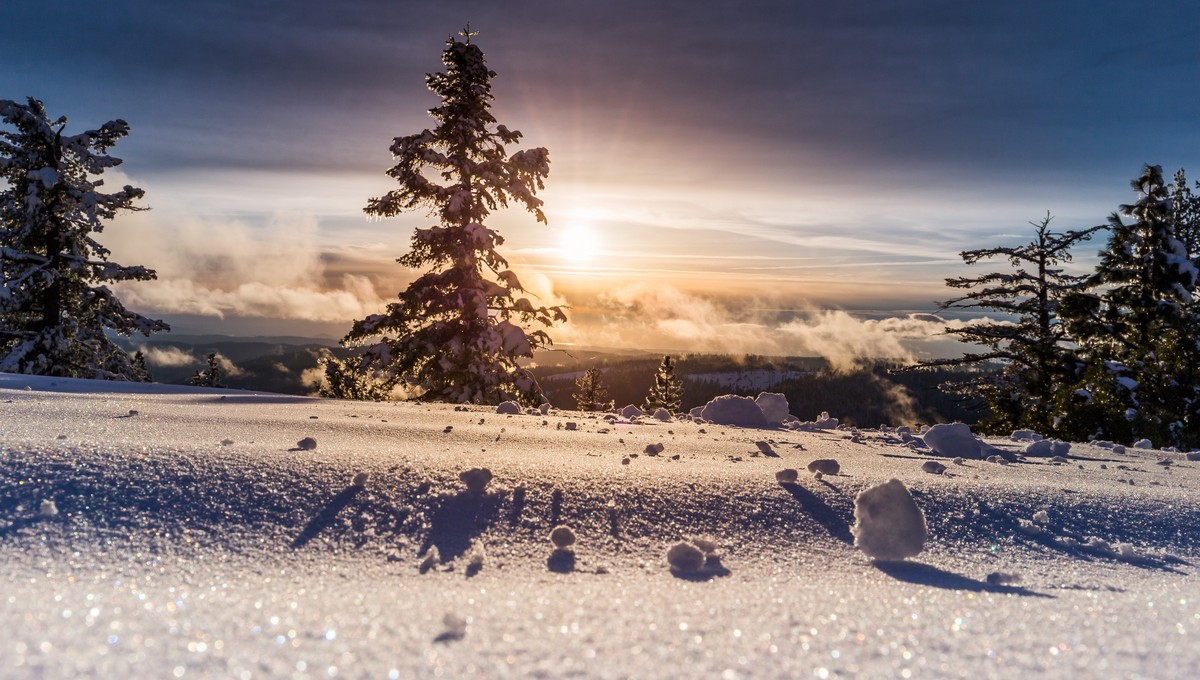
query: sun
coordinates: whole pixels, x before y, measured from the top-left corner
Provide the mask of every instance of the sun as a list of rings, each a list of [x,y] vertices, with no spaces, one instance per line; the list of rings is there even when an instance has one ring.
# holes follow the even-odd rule
[[[601,241],[596,230],[586,223],[575,222],[566,226],[558,235],[558,248],[560,256],[564,261],[574,265],[583,265],[591,263],[597,256]]]

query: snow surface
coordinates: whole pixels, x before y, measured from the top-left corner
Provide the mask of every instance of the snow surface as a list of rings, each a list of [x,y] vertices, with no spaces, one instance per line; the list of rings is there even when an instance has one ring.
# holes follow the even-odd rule
[[[1179,453],[1073,444],[1066,464],[1019,456],[1024,445],[1005,437],[984,442],[1017,461],[1005,467],[971,459],[933,476],[894,432],[863,430],[853,443],[849,431],[746,430],[685,422],[609,422],[598,414],[496,415],[494,407],[350,402],[245,392],[0,375],[0,597],[0,678],[154,677],[175,678],[442,677],[748,678],[753,677],[1191,677],[1200,660],[1197,562],[1200,558],[1199,464]],[[906,561],[876,563],[854,546],[854,498],[892,479],[901,480],[929,526],[923,551]],[[700,535],[722,545],[700,571],[672,571],[667,550],[682,541],[699,547]],[[837,477],[775,476],[819,459],[840,461]],[[487,468],[493,481],[477,493],[467,492],[461,473]],[[573,550],[557,550],[547,537],[558,526],[570,526]],[[636,455],[659,441],[680,457]],[[304,436],[321,442],[315,450],[293,450]],[[759,453],[758,440],[768,440],[778,458]],[[576,431],[556,427],[570,417]]]

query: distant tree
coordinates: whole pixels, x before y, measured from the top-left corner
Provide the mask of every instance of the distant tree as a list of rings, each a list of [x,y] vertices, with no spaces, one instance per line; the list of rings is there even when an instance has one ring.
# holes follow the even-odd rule
[[[122,119],[76,135],[64,135],[66,117],[50,120],[41,101],[29,97],[26,104],[0,99],[0,119],[13,129],[0,130],[0,279],[0,371],[68,377],[125,380],[144,380],[132,357],[106,336],[106,329],[123,336],[169,330],[166,324],[128,311],[104,283],[156,279],[155,272],[140,266],[122,266],[108,261],[109,251],[94,239],[119,212],[144,210],[133,203],[145,193],[128,185],[113,194],[100,192],[103,182],[98,176],[122,162],[106,152],[130,130]]]
[[[678,412],[681,404],[683,391],[683,382],[674,374],[675,364],[669,355],[665,355],[654,377],[654,382],[644,402],[644,410],[651,413],[658,408],[663,408],[672,413]]]
[[[1172,215],[1176,235],[1183,243],[1186,251],[1194,263],[1200,261],[1200,192],[1200,179],[1194,183],[1195,192],[1189,187],[1184,168],[1180,168],[1174,175],[1173,182],[1168,188]]]
[[[1136,203],[1122,206],[1109,217],[1110,239],[1086,291],[1073,294],[1064,304],[1063,313],[1088,365],[1077,393],[1086,400],[1088,418],[1076,418],[1079,428],[1089,430],[1083,434],[1113,438],[1148,437],[1157,442],[1170,441],[1178,445],[1200,442],[1200,350],[1197,346],[1199,328],[1192,309],[1197,270],[1177,232],[1169,192],[1163,180],[1161,166],[1147,166],[1131,184],[1140,197]]]
[[[194,386],[217,388],[223,388],[227,386],[222,382],[223,373],[216,353],[211,353],[206,356],[207,365],[206,369],[199,370],[188,380],[188,384]]]
[[[319,395],[328,398],[374,401],[385,401],[390,398],[394,384],[383,376],[366,373],[360,370],[361,362],[359,357],[338,358],[330,355],[323,358],[319,362],[324,370],[324,380],[319,387]]]
[[[1058,316],[1064,297],[1083,288],[1087,276],[1066,274],[1060,265],[1071,260],[1070,249],[1104,227],[1058,232],[1051,231],[1049,213],[1042,221],[1029,223],[1034,227],[1034,240],[1022,246],[997,247],[961,252],[961,257],[968,266],[995,258],[1006,258],[1011,269],[970,277],[946,278],[947,286],[968,291],[960,296],[938,304],[940,309],[966,309],[994,311],[1012,320],[977,322],[946,330],[966,343],[984,348],[959,357],[925,362],[922,368],[982,366],[998,363],[1000,370],[959,373],[963,377],[947,383],[944,388],[962,396],[984,399],[991,414],[981,426],[994,432],[1029,427],[1045,433],[1053,432],[1056,424],[1055,397],[1063,384],[1074,384],[1077,367],[1064,327]]]
[[[428,269],[381,313],[356,322],[342,342],[346,345],[370,344],[363,355],[359,371],[381,370],[420,393],[421,399],[469,403],[496,403],[511,398],[533,406],[544,398],[533,375],[518,363],[552,342],[544,330],[525,331],[526,324],[549,326],[567,319],[560,307],[535,306],[528,297],[513,298],[525,290],[496,249],[504,239],[482,223],[494,209],[507,206],[510,201],[534,214],[538,222],[547,222],[536,195],[549,171],[548,151],[542,147],[508,154],[504,146],[520,141],[522,134],[497,124],[491,112],[491,80],[496,74],[487,67],[482,50],[470,41],[471,31],[464,31],[465,43],[449,37],[442,56],[445,72],[426,75],[426,83],[442,102],[429,112],[438,124],[434,129],[395,139],[391,149],[397,164],[386,173],[398,181],[401,187],[370,201],[364,211],[374,217],[389,217],[421,207],[438,216],[440,225],[414,230],[411,251],[397,261],[410,269]]]
[[[143,351],[138,349],[133,356],[134,377],[130,379],[139,382],[151,382],[152,378],[146,363],[145,355]]]
[[[607,411],[613,409],[614,403],[609,397],[608,390],[601,370],[597,368],[586,369],[584,374],[574,382],[576,387],[573,397],[579,411]]]

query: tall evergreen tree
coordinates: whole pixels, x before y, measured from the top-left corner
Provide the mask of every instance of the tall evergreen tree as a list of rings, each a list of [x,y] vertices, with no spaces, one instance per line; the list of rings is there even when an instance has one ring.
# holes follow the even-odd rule
[[[50,120],[41,101],[29,97],[26,104],[0,99],[0,119],[12,129],[0,130],[0,176],[7,184],[0,197],[0,371],[72,377],[129,380],[144,379],[130,355],[116,346],[104,331],[127,335],[167,330],[167,325],[127,310],[104,283],[155,279],[155,272],[140,266],[122,266],[108,261],[109,251],[94,238],[119,212],[145,209],[134,204],[145,192],[128,185],[113,193],[102,193],[101,173],[122,163],[106,152],[129,132],[124,120],[116,120],[76,135],[65,135],[66,117]]]
[[[1136,203],[1122,206],[1109,217],[1110,239],[1094,275],[1089,280],[1089,291],[1071,296],[1063,310],[1089,364],[1081,389],[1092,405],[1092,419],[1083,423],[1092,433],[1114,438],[1148,437],[1156,441],[1181,444],[1200,442],[1200,370],[1196,320],[1190,311],[1198,272],[1177,232],[1168,189],[1163,180],[1161,166],[1147,166],[1131,184],[1140,197]]]
[[[654,382],[644,402],[644,411],[651,412],[659,408],[663,408],[672,413],[678,412],[681,404],[683,389],[682,381],[674,374],[675,364],[669,355],[665,355],[654,377]]]
[[[512,397],[532,406],[543,400],[534,376],[518,363],[552,342],[544,330],[526,331],[528,324],[549,326],[567,319],[559,306],[537,306],[527,297],[513,297],[526,291],[496,248],[504,242],[500,234],[482,224],[491,212],[512,202],[534,214],[538,222],[547,222],[536,195],[549,171],[549,155],[543,147],[508,154],[505,147],[520,140],[523,135],[498,124],[490,111],[492,72],[469,30],[462,33],[466,41],[449,38],[442,56],[445,71],[426,75],[426,84],[442,101],[429,112],[437,122],[434,129],[395,139],[390,149],[397,163],[386,173],[398,181],[400,187],[370,201],[364,211],[370,216],[387,217],[421,207],[438,216],[440,225],[414,230],[411,251],[397,261],[411,269],[429,269],[388,305],[386,312],[355,322],[342,344],[357,345],[373,342],[364,353],[360,371],[379,369],[420,393],[422,399],[469,403],[496,403]]]
[[[612,409],[614,404],[613,400],[609,398],[608,389],[603,377],[603,372],[597,368],[586,369],[585,374],[576,380],[576,390],[572,395],[579,411],[606,411]]]
[[[1027,427],[1048,433],[1055,429],[1054,396],[1064,382],[1074,383],[1075,363],[1058,310],[1065,296],[1082,288],[1087,277],[1067,274],[1061,265],[1071,260],[1071,249],[1104,227],[1058,232],[1051,231],[1049,213],[1043,221],[1030,223],[1035,229],[1033,241],[1016,247],[997,247],[961,252],[962,259],[968,266],[996,258],[1006,258],[1011,269],[970,277],[946,278],[947,286],[968,291],[958,297],[939,303],[940,309],[971,309],[997,312],[1009,319],[976,323],[946,330],[966,343],[985,348],[959,357],[928,362],[923,367],[982,366],[991,363],[999,364],[999,370],[974,373],[970,378],[947,384],[945,388],[961,395],[984,399],[991,414],[983,425],[995,432]]]

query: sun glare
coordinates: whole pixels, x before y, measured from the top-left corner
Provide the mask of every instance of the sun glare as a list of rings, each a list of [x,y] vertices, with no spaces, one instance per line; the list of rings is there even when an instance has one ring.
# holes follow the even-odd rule
[[[598,234],[591,226],[581,223],[572,223],[559,232],[558,239],[560,255],[564,261],[576,265],[590,264],[596,257],[601,243]]]

